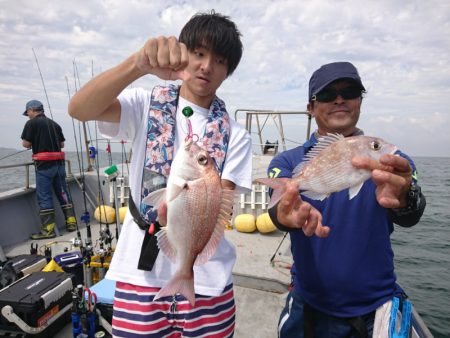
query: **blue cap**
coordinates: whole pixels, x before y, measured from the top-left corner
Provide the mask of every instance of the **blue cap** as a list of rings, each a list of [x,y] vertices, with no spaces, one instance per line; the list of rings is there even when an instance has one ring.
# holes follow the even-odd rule
[[[309,86],[309,95],[308,100],[311,101],[312,96],[317,94],[328,85],[333,82],[339,79],[347,79],[351,80],[360,85],[361,89],[365,90],[358,72],[354,65],[348,62],[334,62],[322,66],[313,73],[310,79]]]
[[[44,112],[43,104],[38,100],[32,100],[26,103],[26,109],[23,114],[24,116],[28,116],[27,111],[29,109],[33,109],[35,110]]]

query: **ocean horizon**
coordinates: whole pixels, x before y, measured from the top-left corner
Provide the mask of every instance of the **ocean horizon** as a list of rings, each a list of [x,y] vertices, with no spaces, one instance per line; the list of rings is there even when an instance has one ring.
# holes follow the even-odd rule
[[[412,156],[417,166],[419,183],[427,200],[427,206],[421,221],[413,227],[407,228],[396,226],[391,238],[395,257],[395,267],[398,281],[412,301],[416,309],[432,333],[437,338],[450,337],[450,311],[449,307],[450,301],[450,254],[450,213],[449,209],[450,201],[450,157],[418,156]],[[25,180],[25,168],[15,168],[1,169],[0,192],[23,187]],[[14,154],[0,161],[0,166],[31,162],[31,152],[19,152],[19,150],[8,148],[0,148],[0,159],[10,154]],[[109,159],[105,151],[100,151],[99,162],[99,168],[123,162],[124,157],[121,153],[113,152]],[[83,163],[82,167],[86,168],[87,164],[86,155],[81,156],[74,152],[67,151],[65,157],[71,161],[72,173],[79,173],[78,158],[83,157]],[[34,170],[30,168],[30,182],[34,185]]]

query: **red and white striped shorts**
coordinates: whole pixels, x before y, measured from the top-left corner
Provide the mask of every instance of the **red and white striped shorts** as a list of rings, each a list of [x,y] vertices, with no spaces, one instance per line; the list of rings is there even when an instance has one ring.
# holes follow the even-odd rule
[[[160,338],[191,337],[204,337],[217,338],[232,337],[234,333],[235,319],[235,306],[233,288],[232,284],[228,285],[220,296],[215,297],[196,295],[195,306],[191,306],[184,296],[180,295],[166,297],[153,301],[154,297],[161,288],[143,287],[125,283],[117,282],[115,292],[112,325],[114,337],[156,337]]]

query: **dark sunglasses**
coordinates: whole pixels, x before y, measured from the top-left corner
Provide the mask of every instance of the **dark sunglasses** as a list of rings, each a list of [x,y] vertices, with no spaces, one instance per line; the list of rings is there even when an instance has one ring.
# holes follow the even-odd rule
[[[336,99],[338,95],[347,100],[353,99],[357,98],[361,96],[363,92],[360,87],[354,86],[344,88],[340,89],[324,89],[315,95],[312,96],[311,101],[324,102],[331,102]]]

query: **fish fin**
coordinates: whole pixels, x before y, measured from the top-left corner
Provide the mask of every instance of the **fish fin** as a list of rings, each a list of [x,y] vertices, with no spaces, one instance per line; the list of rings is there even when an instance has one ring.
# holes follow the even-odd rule
[[[176,263],[176,251],[172,245],[171,245],[169,240],[167,236],[167,232],[166,227],[162,227],[156,234],[157,238],[157,242],[159,249],[163,252],[165,256],[167,256],[172,263]]]
[[[188,181],[185,180],[175,175],[171,182],[172,184],[171,183],[170,195],[167,195],[167,203],[176,199],[179,195],[188,185]]]
[[[166,195],[166,188],[162,188],[155,191],[154,191],[145,197],[142,201],[142,203],[153,206],[157,208],[163,200],[164,201],[165,201]]]
[[[183,276],[180,272],[176,272],[166,285],[162,288],[160,290],[155,296],[154,300],[167,296],[172,296],[178,293],[184,296],[189,302],[193,307],[195,304],[195,293],[194,284],[193,273],[189,276]]]
[[[329,133],[325,136],[319,137],[318,141],[304,157],[304,161],[303,161],[296,166],[293,171],[293,175],[295,176],[301,172],[304,166],[305,166],[323,150],[330,146],[331,144],[341,140],[345,138],[342,134],[334,133]]]
[[[269,209],[278,203],[282,196],[286,190],[285,186],[287,182],[291,181],[291,179],[287,178],[257,178],[256,181],[273,189],[273,190],[269,203],[268,207]]]
[[[302,191],[302,193],[301,194],[311,199],[318,200],[322,201],[323,200],[329,196],[329,194],[319,193],[312,191]]]
[[[358,194],[364,183],[364,181],[359,184],[351,187],[349,189],[349,200],[350,200],[356,196]]]
[[[195,260],[194,265],[201,265],[206,263],[214,254],[223,236],[226,226],[231,223],[231,219],[233,210],[235,191],[227,189],[222,189],[221,203],[216,224],[210,238],[208,242],[203,249],[198,255]]]

